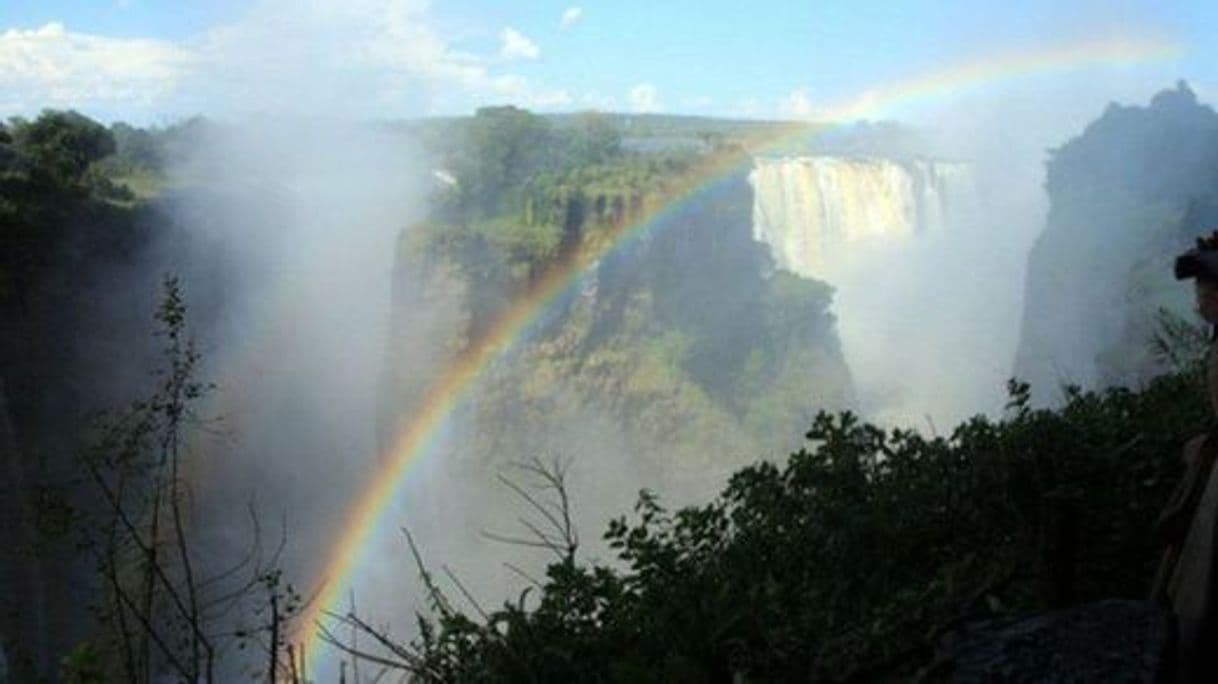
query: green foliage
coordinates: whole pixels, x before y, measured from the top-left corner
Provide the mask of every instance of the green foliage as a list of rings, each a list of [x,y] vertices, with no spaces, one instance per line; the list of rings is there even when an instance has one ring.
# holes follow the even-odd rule
[[[163,135],[158,135],[159,131],[136,128],[122,122],[113,124],[110,130],[115,142],[115,153],[108,161],[113,169],[118,173],[153,172],[161,170],[164,163]]]
[[[80,181],[91,164],[113,153],[116,149],[114,137],[104,126],[74,111],[45,110],[33,123],[14,119],[12,138],[20,153],[30,161],[32,174],[44,176],[54,183],[68,184]]]
[[[25,309],[29,296],[51,264],[67,255],[72,258],[104,260],[104,256],[122,248],[133,227],[132,217],[114,202],[129,202],[133,197],[98,168],[97,163],[115,151],[115,137],[103,126],[75,112],[46,110],[34,121],[14,119],[0,142],[0,305],[15,303]]]
[[[103,684],[108,681],[113,681],[107,674],[106,659],[97,645],[90,642],[85,642],[80,644],[63,658],[60,675],[60,680],[66,684]]]
[[[603,163],[609,161],[620,154],[622,141],[621,131],[608,117],[594,112],[586,112],[577,115],[573,126],[566,138],[566,154],[569,160],[566,165],[575,166]]]
[[[506,258],[513,269],[513,275],[518,278],[532,268],[538,267],[556,256],[562,235],[561,226],[543,223],[532,223],[520,220],[517,216],[478,221],[473,226],[473,231]]]
[[[697,157],[687,150],[649,154],[627,154],[621,148],[621,131],[604,116],[588,113],[555,127],[547,119],[513,107],[482,108],[472,119],[450,123],[443,136],[430,142],[457,182],[437,198],[430,220],[416,226],[417,236],[406,245],[405,261],[446,261],[455,265],[470,285],[468,306],[476,328],[489,322],[515,292],[531,283],[533,277],[557,260],[606,240],[609,231],[638,216],[646,199],[659,197],[674,177],[689,169]]]
[[[1078,573],[1078,600],[1144,596],[1156,554],[1148,528],[1179,470],[1178,446],[1207,422],[1196,367],[1156,379],[1144,391],[1068,392],[1068,403],[1057,411],[1030,409],[1028,386],[1012,382],[1008,416],[998,421],[978,416],[958,426],[949,437],[926,437],[910,431],[884,431],[849,414],[818,414],[807,436],[812,444],[780,464],[762,462],[737,472],[715,502],[671,512],[650,492],[642,492],[633,517],[613,520],[605,536],[618,556],[616,565],[580,564],[571,555],[550,566],[543,585],[480,620],[448,609],[438,621],[422,620],[415,673],[424,681],[715,681],[902,680],[927,664],[936,630],[961,617],[1035,609],[1037,541],[1046,494],[1077,492],[1085,503]]]
[[[539,174],[559,172],[612,161],[621,155],[621,135],[617,128],[605,118],[591,113],[578,117],[569,125],[557,128],[543,117],[512,106],[480,108],[472,118],[446,127],[443,136],[433,136],[431,141],[443,163],[457,180],[456,187],[444,204],[451,219],[460,220],[497,217],[518,210],[522,203],[521,190]]]
[[[679,331],[671,330],[642,341],[637,354],[638,363],[626,379],[625,393],[638,396],[645,401],[663,393],[681,381],[681,369],[688,356],[692,341]]]
[[[291,621],[302,611],[303,597],[278,568],[279,549],[264,550],[257,517],[251,507],[251,530],[242,550],[230,558],[219,557],[199,541],[201,535],[184,469],[189,441],[200,431],[213,427],[195,412],[200,402],[215,387],[196,378],[201,357],[188,330],[187,305],[176,276],[164,279],[162,300],[155,313],[162,356],[151,393],[123,410],[105,414],[97,425],[95,439],[81,459],[81,473],[93,486],[93,496],[101,502],[100,510],[75,521],[82,550],[95,562],[95,581],[101,586],[92,595],[96,635],[75,649],[64,664],[65,679],[74,682],[124,681],[133,683],[163,681],[216,682],[221,669],[237,671],[235,651],[262,651],[264,669],[254,674],[255,680],[290,681],[287,642]]]
[[[110,130],[115,142],[115,152],[97,163],[94,173],[108,181],[111,187],[108,193],[112,200],[130,203],[154,198],[162,191],[166,182],[166,169],[173,151],[179,125],[166,129],[149,129],[137,128],[121,122],[112,125]]]
[[[464,144],[457,148],[447,162],[458,181],[459,204],[465,216],[486,216],[496,213],[505,200],[505,196],[521,181],[541,169],[546,162],[550,132],[548,125],[543,119],[524,110],[509,106],[480,108],[466,130]]]
[[[764,314],[765,327],[772,338],[802,342],[809,329],[815,328],[815,322],[826,315],[832,296],[832,287],[825,283],[798,277],[785,271],[776,271],[767,282],[769,295],[766,299]]]
[[[512,369],[493,375],[479,392],[479,443],[471,460],[493,462],[499,453],[531,453],[544,447],[535,436],[565,432],[553,417],[566,414],[552,403],[569,396],[628,425],[636,450],[664,449],[673,468],[693,468],[726,451],[734,456],[797,444],[787,433],[791,425],[807,424],[817,408],[847,406],[849,378],[836,343],[829,309],[832,292],[826,285],[771,271],[766,250],[751,239],[752,195],[743,172],[675,204],[672,195],[697,170],[702,152],[687,148],[595,155],[596,162],[576,164],[562,145],[555,145],[540,171],[520,182],[508,201],[488,217],[476,218],[477,208],[441,204],[429,222],[417,226],[402,258],[407,264],[451,263],[467,284],[465,310],[471,316],[465,339],[475,338],[539,272],[577,253],[605,254],[588,272],[579,297],[559,302]],[[607,244],[659,206],[671,206],[636,239],[605,253]],[[577,137],[601,129],[601,139],[610,138],[603,118],[589,118],[583,128],[568,120],[551,134]],[[417,393],[419,387],[399,387],[399,394]],[[584,147],[613,148],[613,140]]]

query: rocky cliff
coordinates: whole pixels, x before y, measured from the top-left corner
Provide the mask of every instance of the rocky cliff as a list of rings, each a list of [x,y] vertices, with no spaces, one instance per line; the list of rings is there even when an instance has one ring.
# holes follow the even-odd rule
[[[1029,254],[1022,326],[1014,373],[1032,384],[1038,398],[1053,401],[1063,383],[1091,387],[1136,383],[1160,371],[1163,363],[1154,356],[1151,341],[1160,307],[1191,319],[1191,288],[1172,281],[1171,258],[1191,245],[1193,238],[1218,224],[1218,117],[1184,84],[1155,95],[1148,106],[1111,106],[1079,136],[1050,152],[1045,186],[1050,205],[1045,228]]]
[[[852,390],[830,312],[831,289],[821,282],[774,271],[768,248],[752,239],[754,192],[745,172],[738,172],[671,208],[643,228],[638,237],[612,248],[581,277],[579,286],[540,313],[533,333],[517,344],[509,360],[491,367],[472,396],[459,449],[466,463],[504,462],[537,453],[584,454],[594,450],[607,459],[632,459],[631,468],[641,475],[662,471],[679,479],[726,472],[734,464],[798,447],[801,429],[818,410],[852,406]],[[483,328],[531,273],[529,267],[494,266],[503,255],[491,239],[479,249],[452,247],[460,225],[421,226],[403,238],[397,272],[386,378],[384,426],[409,412],[420,387],[435,377],[436,369]],[[528,201],[523,221],[556,221],[560,228],[554,255],[601,241],[622,227],[646,220],[643,208],[654,200],[643,187],[604,193],[587,184]],[[585,438],[590,430],[613,436],[591,445]]]

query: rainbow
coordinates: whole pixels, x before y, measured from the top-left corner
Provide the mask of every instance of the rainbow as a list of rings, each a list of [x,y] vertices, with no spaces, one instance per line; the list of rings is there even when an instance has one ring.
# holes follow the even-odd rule
[[[1022,77],[1080,70],[1089,67],[1129,66],[1173,58],[1183,53],[1181,46],[1175,42],[1159,38],[1109,38],[1029,52],[1008,53],[959,63],[943,69],[926,72],[903,80],[867,89],[856,96],[807,113],[814,120],[832,123],[849,122],[891,114],[897,107],[935,101],[943,97]]]
[[[1175,57],[1181,50],[1176,44],[1163,40],[1104,40],[1027,53],[1016,53],[974,61],[865,91],[862,95],[812,113],[818,124],[776,125],[741,148],[713,153],[645,206],[633,222],[616,227],[608,239],[554,264],[504,311],[481,338],[471,343],[430,386],[415,414],[404,420],[386,457],[355,500],[326,559],[317,594],[300,617],[297,640],[308,654],[316,654],[323,646],[321,623],[328,613],[343,613],[339,605],[363,556],[412,463],[432,445],[445,420],[462,401],[484,369],[513,346],[554,303],[580,281],[581,276],[602,257],[625,246],[714,187],[716,183],[748,166],[755,155],[832,126],[881,115],[897,106],[935,98],[1021,76],[1099,66],[1138,64]]]

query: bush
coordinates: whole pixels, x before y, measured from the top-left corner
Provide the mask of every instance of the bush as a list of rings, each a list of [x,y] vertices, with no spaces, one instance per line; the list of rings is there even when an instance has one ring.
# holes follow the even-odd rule
[[[633,517],[613,520],[605,535],[620,562],[610,566],[577,563],[574,546],[553,545],[558,554],[532,602],[525,596],[478,620],[444,605],[437,619],[420,618],[421,637],[404,651],[412,656],[400,665],[425,681],[698,681],[877,680],[907,678],[926,663],[937,630],[964,616],[1014,613],[1037,608],[1036,567],[1043,501],[1048,493],[1077,492],[1084,506],[1075,600],[1145,596],[1156,554],[1149,527],[1180,469],[1178,449],[1207,419],[1196,366],[1155,380],[1139,392],[1119,388],[1095,394],[1067,388],[1064,406],[1055,410],[1030,408],[1028,386],[1011,381],[1008,413],[1001,421],[975,416],[944,438],[877,428],[849,413],[819,414],[807,436],[812,443],[782,464],[762,462],[737,472],[715,502],[670,512],[653,493],[642,492]]]

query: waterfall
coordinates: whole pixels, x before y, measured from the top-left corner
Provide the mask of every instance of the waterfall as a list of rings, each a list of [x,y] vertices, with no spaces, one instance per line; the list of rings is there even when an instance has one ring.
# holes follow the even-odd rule
[[[754,188],[753,239],[769,245],[777,267],[802,276],[832,280],[833,273],[847,251],[873,244],[890,244],[926,232],[944,230],[959,203],[971,198],[969,166],[961,163],[927,160],[901,161],[820,156],[816,157],[757,158],[749,179]]]
[[[946,428],[975,413],[997,413],[1003,404],[1019,304],[1018,292],[1025,250],[996,247],[1012,243],[1012,232],[991,212],[983,211],[969,163],[925,159],[903,160],[805,156],[756,159],[749,179],[753,187],[753,239],[769,247],[775,268],[829,283],[834,289],[833,309],[842,346],[858,398],[858,409],[868,419],[883,425],[930,429]]]

